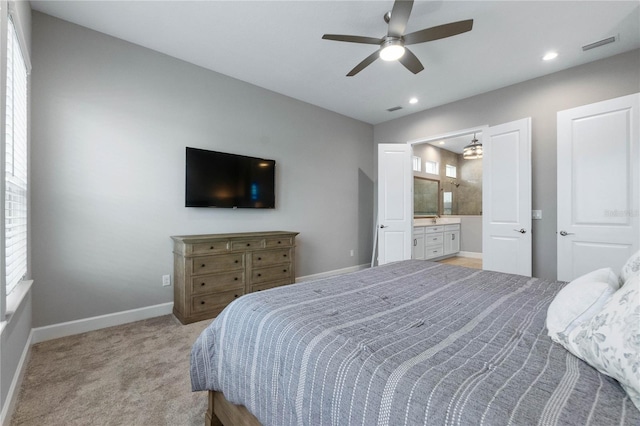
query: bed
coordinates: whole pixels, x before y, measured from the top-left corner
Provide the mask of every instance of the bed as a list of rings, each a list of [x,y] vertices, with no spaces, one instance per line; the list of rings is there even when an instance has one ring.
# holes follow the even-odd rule
[[[209,408],[206,423],[213,425],[261,424],[266,425],[501,425],[640,425],[640,413],[618,383],[579,359],[549,338],[545,327],[546,309],[565,283],[508,274],[477,270],[426,261],[408,260],[347,274],[246,295],[232,303],[203,331],[192,348],[191,375],[193,391],[209,391]]]

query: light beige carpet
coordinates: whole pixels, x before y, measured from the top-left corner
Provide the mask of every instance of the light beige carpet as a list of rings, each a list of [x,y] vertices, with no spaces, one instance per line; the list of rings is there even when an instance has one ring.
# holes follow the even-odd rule
[[[189,370],[189,358],[191,345],[211,320],[182,326],[172,315],[160,317],[40,343],[33,346],[11,425],[143,425],[203,425],[208,396],[203,392],[191,393]]]

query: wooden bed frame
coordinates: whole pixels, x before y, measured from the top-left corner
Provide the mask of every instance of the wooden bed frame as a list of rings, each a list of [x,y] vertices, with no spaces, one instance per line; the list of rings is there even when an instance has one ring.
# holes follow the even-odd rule
[[[212,391],[208,391],[208,408],[205,417],[205,426],[261,426],[261,424],[243,405],[235,405],[226,400],[222,392]]]

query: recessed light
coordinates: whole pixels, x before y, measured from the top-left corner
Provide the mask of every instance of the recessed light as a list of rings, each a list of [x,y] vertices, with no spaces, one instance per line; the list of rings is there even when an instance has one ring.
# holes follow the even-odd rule
[[[545,61],[553,60],[553,59],[557,58],[558,54],[557,52],[553,51],[552,51],[545,54],[542,59]]]
[[[410,104],[416,104],[418,101],[419,100],[415,97],[412,97],[409,101]]]

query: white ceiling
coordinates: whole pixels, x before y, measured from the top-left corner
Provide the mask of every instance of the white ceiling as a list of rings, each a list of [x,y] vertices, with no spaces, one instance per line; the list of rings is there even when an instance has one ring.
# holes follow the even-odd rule
[[[465,134],[433,141],[427,142],[432,145],[441,149],[445,149],[458,154],[462,154],[464,147],[471,143],[472,140],[475,136],[480,142],[482,139],[482,131],[466,133]]]
[[[382,37],[387,33],[383,15],[392,8],[393,0],[325,1],[50,1],[31,1],[33,9],[131,42],[218,72],[371,124],[375,124],[464,98],[634,49],[640,48],[640,1],[416,1],[406,29],[407,33],[457,20],[474,19],[473,31],[449,38],[411,46],[412,50],[426,69],[415,76],[397,62],[389,63],[378,60],[354,77],[345,76],[356,64],[376,50],[377,46],[321,40],[322,34],[329,33]],[[585,52],[580,47],[610,36],[619,37],[615,43]],[[545,62],[540,59],[549,50],[558,50],[559,56],[555,61]],[[409,105],[409,97],[419,98],[418,104]],[[401,110],[389,113],[386,109],[401,106]]]

